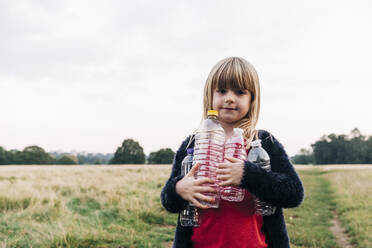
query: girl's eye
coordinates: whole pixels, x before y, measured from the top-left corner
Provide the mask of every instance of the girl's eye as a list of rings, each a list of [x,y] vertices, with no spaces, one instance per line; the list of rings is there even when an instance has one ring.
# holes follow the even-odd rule
[[[236,94],[240,95],[244,95],[246,93],[245,90],[238,90],[237,89]]]
[[[222,93],[222,94],[226,93],[226,89],[218,89],[217,92]]]

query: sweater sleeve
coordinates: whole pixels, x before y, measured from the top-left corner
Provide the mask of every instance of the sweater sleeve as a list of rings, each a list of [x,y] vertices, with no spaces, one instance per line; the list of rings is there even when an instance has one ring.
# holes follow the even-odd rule
[[[181,174],[181,163],[183,159],[187,154],[186,150],[189,143],[190,137],[188,137],[182,144],[176,153],[175,158],[174,156],[171,174],[165,185],[162,190],[161,195],[161,202],[164,208],[168,211],[174,213],[180,212],[183,207],[188,203],[182,197],[176,193],[176,183],[184,177]]]
[[[265,202],[277,207],[288,208],[298,206],[302,201],[304,197],[304,191],[302,183],[299,177],[289,159],[281,143],[276,139],[268,131],[260,131],[260,138],[262,141],[262,146],[268,153],[270,157],[271,171],[269,172],[250,162],[246,161],[245,164],[243,176],[240,186],[252,193]]]

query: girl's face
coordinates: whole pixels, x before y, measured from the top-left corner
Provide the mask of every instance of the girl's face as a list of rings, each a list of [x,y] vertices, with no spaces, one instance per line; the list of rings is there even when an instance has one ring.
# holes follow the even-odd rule
[[[213,93],[213,110],[218,110],[219,114],[218,120],[223,124],[232,126],[246,116],[249,110],[250,106],[251,98],[251,94],[248,90],[240,89],[235,90],[227,89],[215,89]]]

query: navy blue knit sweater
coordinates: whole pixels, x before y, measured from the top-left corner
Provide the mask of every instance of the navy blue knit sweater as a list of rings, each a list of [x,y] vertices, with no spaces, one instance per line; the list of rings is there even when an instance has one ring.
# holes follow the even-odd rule
[[[293,167],[282,145],[269,132],[259,129],[258,136],[262,141],[262,147],[266,150],[270,157],[271,161],[271,172],[267,172],[254,164],[247,161],[245,163],[244,172],[240,187],[246,189],[262,200],[272,205],[277,207],[275,214],[263,217],[263,230],[269,248],[290,248],[288,235],[286,229],[282,208],[289,208],[298,206],[302,202],[304,195],[303,186],[299,177]],[[175,188],[176,183],[182,178],[180,171],[183,158],[187,155],[186,150],[187,146],[194,147],[194,141],[189,145],[190,136],[181,145],[174,158],[172,172],[161,193],[161,202],[165,209],[173,213],[178,213],[186,206],[187,202],[176,193]],[[182,227],[178,220],[173,247],[175,248],[192,247],[191,241],[192,231],[192,227]]]

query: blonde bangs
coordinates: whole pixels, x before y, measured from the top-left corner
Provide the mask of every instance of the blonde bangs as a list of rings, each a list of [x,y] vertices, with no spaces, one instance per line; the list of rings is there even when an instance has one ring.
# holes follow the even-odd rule
[[[234,90],[243,89],[252,92],[254,91],[254,83],[255,75],[251,75],[255,73],[255,69],[253,72],[250,67],[249,69],[249,64],[245,63],[241,59],[237,58],[231,58],[230,60],[226,60],[215,72],[211,79],[211,87],[214,91],[214,89],[230,89]]]

